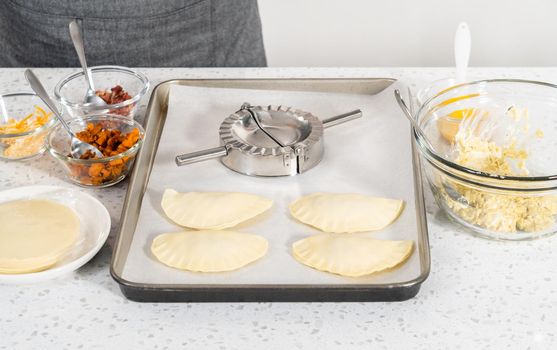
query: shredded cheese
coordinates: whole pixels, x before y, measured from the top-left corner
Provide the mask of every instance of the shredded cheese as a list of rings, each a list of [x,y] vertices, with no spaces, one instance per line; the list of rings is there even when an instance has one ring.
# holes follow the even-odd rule
[[[43,148],[46,132],[39,132],[41,133],[11,138],[5,138],[1,140],[3,152],[2,156],[6,158],[14,158],[14,159],[26,157],[36,154]],[[0,134],[6,135],[19,134],[34,130],[43,126],[48,122],[53,112],[47,112],[39,106],[35,106],[35,111],[19,121],[13,118],[8,118],[6,124],[0,124]]]

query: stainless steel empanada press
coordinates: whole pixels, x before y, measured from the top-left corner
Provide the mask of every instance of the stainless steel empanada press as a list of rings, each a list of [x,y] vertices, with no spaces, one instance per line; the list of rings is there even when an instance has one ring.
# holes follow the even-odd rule
[[[180,155],[176,157],[176,165],[181,166],[219,157],[223,164],[234,171],[251,176],[288,176],[300,174],[312,168],[319,163],[323,156],[324,149],[323,138],[323,129],[361,117],[363,112],[357,110],[322,120],[310,113],[290,107],[278,106],[252,106],[248,103],[244,103],[238,111],[228,116],[220,125],[219,133],[221,146],[200,151]]]

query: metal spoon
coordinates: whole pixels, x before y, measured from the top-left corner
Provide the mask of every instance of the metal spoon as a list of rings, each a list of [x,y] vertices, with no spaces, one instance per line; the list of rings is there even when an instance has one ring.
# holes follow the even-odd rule
[[[1,123],[3,124],[7,124],[9,119],[9,117],[5,103],[4,99],[1,96],[0,99],[0,113],[2,113],[2,119],[3,119]]]
[[[95,147],[88,143],[79,140],[68,124],[63,118],[52,100],[48,95],[42,84],[33,72],[29,69],[27,69],[24,74],[32,89],[37,95],[49,108],[54,114],[71,137],[71,156],[74,158],[81,158],[82,155],[88,152],[92,152],[97,158],[102,158],[103,154]]]
[[[76,20],[70,22],[69,27],[70,35],[75,49],[84,72],[84,75],[88,84],[88,88],[85,97],[85,102],[92,105],[92,106],[105,107],[107,106],[106,102],[101,98],[95,94],[95,90],[92,77],[91,72],[88,68],[85,56],[84,45],[82,36],[81,29]]]
[[[402,98],[399,90],[395,88],[394,94],[397,101],[404,114],[410,122],[414,130],[418,133],[421,138],[426,144],[430,150],[435,150],[435,149],[430,142],[412,115],[408,107]]]
[[[414,129],[419,133],[421,137],[431,150],[435,150],[434,149],[431,144],[426,137],[415,120],[412,116],[412,109],[408,108],[401,96],[399,90],[395,90],[394,93],[398,103],[403,111],[405,115],[411,123]],[[442,187],[444,191],[448,196],[452,200],[461,204],[469,207],[471,206],[467,199],[463,196],[455,189],[444,181],[442,181]],[[409,88],[408,92],[411,99],[411,93]]]
[[[7,109],[5,105],[4,99],[1,96],[0,99],[0,113],[2,113],[2,121],[0,121],[0,124],[7,124],[8,122],[8,116]],[[8,147],[9,145],[2,142],[0,142],[0,149],[4,149]]]

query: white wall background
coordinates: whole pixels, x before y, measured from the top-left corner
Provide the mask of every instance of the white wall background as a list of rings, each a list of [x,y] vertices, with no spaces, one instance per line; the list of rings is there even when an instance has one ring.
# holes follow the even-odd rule
[[[557,66],[557,1],[553,0],[380,0],[259,0],[265,42],[269,66],[451,66],[453,62],[453,37],[459,21],[468,21],[472,36],[471,66]]]

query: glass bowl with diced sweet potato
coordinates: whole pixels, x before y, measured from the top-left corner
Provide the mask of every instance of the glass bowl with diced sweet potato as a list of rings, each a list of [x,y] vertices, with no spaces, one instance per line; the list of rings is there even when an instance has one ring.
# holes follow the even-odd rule
[[[69,135],[60,125],[51,130],[47,139],[47,148],[50,154],[62,164],[70,181],[82,186],[107,187],[115,184],[123,180],[132,168],[137,152],[141,146],[144,135],[144,130],[138,122],[130,118],[118,115],[94,115],[83,118],[69,120],[68,123],[79,139],[96,147],[103,154],[103,158],[98,158],[92,153],[85,153],[79,158],[73,158],[70,153],[71,147]]]

